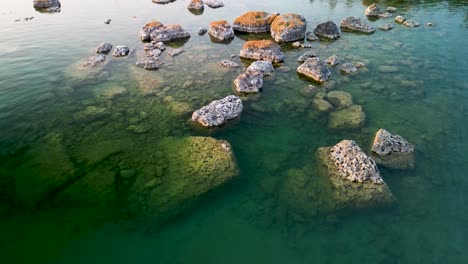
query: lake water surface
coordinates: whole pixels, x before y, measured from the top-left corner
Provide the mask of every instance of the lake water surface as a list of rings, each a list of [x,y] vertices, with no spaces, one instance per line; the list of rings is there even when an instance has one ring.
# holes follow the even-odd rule
[[[420,28],[408,28],[394,23],[395,28],[387,32],[378,30],[372,35],[345,33],[335,42],[310,42],[311,50],[324,59],[335,54],[349,61],[364,61],[368,67],[354,76],[343,76],[335,67],[329,87],[351,93],[356,104],[362,105],[367,117],[365,127],[356,131],[329,131],[326,116],[316,114],[308,93],[309,81],[296,75],[297,57],[309,50],[290,48],[290,44],[282,44],[285,60],[283,67],[277,68],[274,76],[266,78],[262,94],[244,97],[244,111],[240,117],[222,128],[206,130],[195,126],[189,121],[192,112],[213,100],[235,93],[233,81],[246,68],[230,70],[220,68],[217,63],[239,52],[245,40],[263,38],[269,36],[241,34],[228,44],[213,43],[208,36],[197,36],[198,29],[216,20],[232,20],[250,10],[300,14],[306,17],[309,32],[319,23],[332,19],[336,23],[348,16],[364,17],[364,10],[372,1],[316,0],[261,1],[243,0],[224,0],[225,6],[218,9],[205,8],[203,15],[195,15],[186,10],[188,0],[178,0],[167,5],[157,5],[148,0],[62,0],[62,11],[56,14],[38,13],[32,7],[32,0],[2,2],[0,12],[0,257],[2,263],[356,263],[468,263],[468,106],[468,14],[468,4],[464,1],[385,1],[378,4],[382,7],[396,6],[399,14],[420,22]],[[122,203],[100,203],[99,185],[114,175],[116,168],[131,168],[140,176],[153,167],[146,166],[159,156],[158,143],[167,137],[182,138],[188,136],[209,136],[229,141],[233,147],[241,174],[236,180],[206,195],[193,206],[157,229],[152,219],[131,213],[133,205]],[[381,168],[381,173],[398,201],[390,207],[332,211],[296,212],[294,197],[284,193],[288,177],[299,169],[315,173],[315,152],[319,147],[330,146],[344,139],[353,139],[366,151],[380,127],[402,136],[415,145],[416,161],[414,170],[398,171]],[[172,59],[164,53],[164,64],[156,71],[146,71],[133,66],[144,48],[138,37],[138,30],[153,18],[167,24],[179,24],[192,35],[188,42],[169,44],[186,52]],[[60,189],[39,203],[30,199],[28,194],[37,192],[37,186],[24,176],[32,174],[49,176],[68,167],[78,175],[94,175],[97,183],[63,201]],[[93,50],[102,41],[135,49],[137,53],[125,58],[113,58],[109,55],[105,70],[92,79],[78,79],[71,65],[94,54]],[[91,166],[81,159],[102,150],[115,154]],[[98,118],[82,118],[83,111],[91,106],[106,112]],[[128,92],[121,97],[109,98],[104,91],[122,86]],[[389,18],[370,21],[375,26],[394,20]],[[34,20],[14,22],[15,19],[32,16]],[[125,196],[125,183],[116,190]],[[19,190],[16,186],[24,181],[27,188]],[[102,23],[109,18],[113,21],[108,25]]]

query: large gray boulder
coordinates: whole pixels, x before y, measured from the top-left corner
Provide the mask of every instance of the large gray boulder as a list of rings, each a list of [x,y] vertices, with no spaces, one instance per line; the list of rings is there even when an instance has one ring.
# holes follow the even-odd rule
[[[238,93],[256,93],[260,91],[263,85],[263,75],[261,74],[251,73],[247,72],[238,76],[234,81],[235,86]]]
[[[192,113],[192,121],[199,123],[203,126],[208,127],[220,126],[230,120],[235,118],[239,116],[243,109],[243,105],[241,100],[238,96],[230,95],[222,99],[213,101],[209,104],[196,111]]]
[[[333,40],[338,38],[341,36],[341,32],[337,25],[332,21],[329,21],[324,23],[318,24],[314,30],[314,34],[319,37],[327,38]]]
[[[345,31],[358,32],[370,34],[375,32],[376,29],[373,27],[368,23],[359,18],[357,18],[352,16],[341,20],[341,29]]]
[[[274,63],[282,62],[284,59],[284,55],[279,45],[274,42],[270,40],[252,40],[246,42],[243,46],[240,52],[239,56],[243,58],[257,60],[263,60],[270,61]]]
[[[270,28],[273,21],[277,16],[277,14],[271,14],[266,12],[254,11],[250,11],[238,17],[234,20],[233,27],[235,31],[251,33],[257,33],[266,32],[270,31]]]
[[[365,15],[371,17],[377,17],[384,12],[378,7],[376,3],[372,3],[374,4],[369,5],[365,11]]]
[[[410,169],[414,167],[414,146],[401,136],[392,134],[384,129],[380,129],[376,134],[371,150],[371,155],[377,163],[386,167],[396,169]]]
[[[317,57],[313,57],[308,59],[301,65],[297,68],[297,72],[306,76],[320,83],[326,82],[329,78],[331,75],[331,73],[328,67],[326,62]]]
[[[273,21],[271,25],[271,35],[273,39],[277,42],[292,42],[298,40],[303,40],[305,36],[306,28],[306,19],[302,16],[296,14],[288,13],[290,14],[285,14],[277,16]]]
[[[209,35],[218,41],[225,41],[230,40],[234,38],[234,32],[231,26],[227,21],[223,20],[219,21],[215,21],[210,23],[210,26],[208,32]]]

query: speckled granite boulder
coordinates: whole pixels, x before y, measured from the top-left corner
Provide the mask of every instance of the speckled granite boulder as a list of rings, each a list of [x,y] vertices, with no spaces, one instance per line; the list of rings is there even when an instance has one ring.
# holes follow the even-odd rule
[[[360,128],[364,125],[366,116],[362,108],[362,106],[358,105],[354,105],[349,107],[336,111],[330,113],[329,116],[328,125],[329,129],[334,130],[351,130]]]
[[[345,31],[358,32],[370,34],[375,32],[376,29],[373,27],[368,23],[359,18],[353,17],[352,16],[341,20],[341,26],[340,24],[341,29]]]
[[[243,58],[257,60],[265,60],[270,61],[274,63],[282,62],[284,59],[284,55],[279,45],[272,41],[268,40],[254,40],[250,41],[247,41],[243,46],[240,52],[239,56]]]
[[[241,100],[238,96],[230,95],[220,100],[216,100],[196,111],[192,115],[192,120],[206,127],[220,126],[228,121],[237,117],[240,115],[243,109],[243,105]]]
[[[246,72],[238,76],[234,81],[234,83],[236,87],[236,91],[239,93],[256,93],[260,91],[263,85],[263,76],[262,74],[258,74]]]
[[[336,24],[332,21],[329,21],[324,23],[318,24],[314,30],[314,33],[316,36],[335,40],[341,36],[341,32]]]
[[[225,41],[234,38],[234,32],[231,26],[227,21],[223,20],[219,21],[215,21],[210,23],[210,28],[209,26],[208,34],[215,39],[219,41]]]
[[[190,38],[190,34],[188,32],[184,31],[180,25],[169,25],[167,26],[159,27],[150,32],[150,36],[151,40],[155,42],[167,42],[183,40]]]
[[[96,53],[104,54],[108,54],[112,49],[113,46],[109,43],[103,42],[96,48]]]
[[[290,13],[291,14],[285,14],[277,16],[273,21],[271,25],[271,35],[273,39],[277,42],[292,42],[298,40],[304,39],[306,30],[306,21],[304,17],[299,15]]]
[[[238,17],[234,20],[233,27],[235,31],[251,33],[257,33],[266,32],[270,31],[270,27],[277,14],[270,14],[266,12],[254,11],[250,11]]]
[[[212,8],[219,8],[224,6],[223,2],[216,0],[204,0],[204,3],[208,6]]]
[[[201,0],[191,0],[188,5],[187,7],[190,11],[191,10],[199,12],[203,12],[204,8],[204,2]]]
[[[331,75],[331,73],[328,67],[326,62],[317,57],[313,57],[315,58],[310,58],[308,59],[301,65],[297,68],[297,72],[306,76],[320,83],[326,82],[329,78]]]
[[[259,60],[254,62],[248,67],[246,71],[247,73],[256,74],[260,74],[266,76],[272,75],[273,71],[274,73],[274,68],[272,63],[269,61],[263,61]]]
[[[371,17],[378,17],[382,12],[382,10],[378,7],[376,3],[374,3],[367,7],[367,9],[365,11],[365,15]]]
[[[384,129],[380,129],[376,134],[371,150],[371,155],[377,163],[381,165],[389,168],[398,169],[410,169],[414,167],[414,146],[402,137],[398,135],[394,135]]]
[[[369,157],[364,152],[353,140],[344,140],[333,146],[318,149],[317,154],[320,166],[320,171],[323,177],[328,177],[331,182],[336,209],[348,207],[355,208],[369,207],[379,205],[383,205],[391,203],[395,200],[390,190],[382,178],[375,162]]]
[[[150,41],[151,39],[150,35],[152,31],[157,30],[159,30],[164,27],[163,24],[158,21],[154,20],[145,25],[141,28],[139,33],[141,41]]]

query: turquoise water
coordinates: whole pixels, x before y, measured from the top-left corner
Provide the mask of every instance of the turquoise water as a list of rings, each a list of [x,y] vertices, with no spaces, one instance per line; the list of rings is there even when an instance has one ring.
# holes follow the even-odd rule
[[[467,4],[462,1],[388,1],[380,4],[396,6],[401,14],[421,23],[421,27],[410,29],[397,25],[389,32],[378,31],[371,36],[346,33],[336,42],[311,42],[312,50],[324,58],[336,54],[346,59],[366,62],[368,70],[355,76],[343,76],[334,68],[330,86],[351,93],[356,104],[362,105],[367,116],[366,125],[361,130],[336,132],[327,129],[327,118],[314,113],[307,87],[311,82],[296,75],[297,59],[305,50],[294,50],[284,45],[286,60],[282,69],[277,68],[274,76],[267,77],[261,94],[244,98],[244,111],[241,118],[220,129],[208,130],[195,127],[188,121],[192,111],[213,100],[234,93],[232,81],[244,70],[220,70],[216,62],[238,53],[245,39],[256,38],[250,35],[238,35],[229,45],[212,43],[207,35],[200,37],[195,32],[214,20],[225,19],[229,21],[249,10],[257,10],[299,13],[307,19],[309,31],[318,23],[331,19],[338,23],[340,19],[351,15],[362,17],[368,1],[248,1],[225,1],[225,7],[218,9],[206,8],[203,15],[195,16],[186,10],[187,1],[179,0],[163,7],[148,0],[128,1],[63,1],[61,14],[43,14],[35,12],[30,1],[3,2],[0,11],[0,159],[0,250],[3,263],[351,263],[468,263],[467,163],[468,147],[468,93]],[[238,179],[204,196],[193,206],[164,225],[156,227],[152,219],[132,214],[132,205],[110,201],[100,191],[100,184],[113,177],[116,167],[134,168],[140,175],[158,165],[158,144],[166,137],[182,138],[187,136],[209,136],[228,140],[233,147],[241,173]],[[362,210],[316,211],[305,213],[297,209],[296,201],[284,192],[289,177],[296,168],[315,174],[315,151],[320,147],[333,145],[343,139],[352,139],[366,149],[379,127],[401,135],[416,145],[416,168],[410,171],[394,171],[381,168],[381,174],[398,200],[394,206]],[[137,36],[139,28],[154,17],[166,24],[179,23],[193,36],[185,43],[176,43],[187,51],[173,59],[165,57],[165,64],[155,72],[141,71],[132,65],[143,48]],[[62,199],[61,192],[51,193],[39,203],[27,196],[35,193],[37,186],[23,177],[31,172],[52,178],[65,169],[80,179],[84,174],[94,179],[84,192],[72,193],[71,199]],[[128,58],[115,59],[110,56],[103,72],[96,78],[78,80],[71,65],[93,54],[93,49],[102,41],[127,45],[138,53]],[[128,94],[112,99],[107,98],[102,92],[114,87],[124,87]],[[89,106],[105,110],[100,118],[82,118],[83,111]],[[383,66],[397,66],[397,72],[386,73],[379,70]],[[58,189],[69,189],[78,183],[71,180]],[[125,195],[125,184],[119,184],[116,191]],[[14,187],[25,182],[27,189],[20,192]],[[27,16],[35,16],[31,21],[13,22]],[[381,19],[371,23],[378,25],[388,20]],[[110,26],[102,23],[108,18],[112,19]],[[424,26],[425,22],[433,22],[433,27]],[[98,162],[85,162],[86,157]]]

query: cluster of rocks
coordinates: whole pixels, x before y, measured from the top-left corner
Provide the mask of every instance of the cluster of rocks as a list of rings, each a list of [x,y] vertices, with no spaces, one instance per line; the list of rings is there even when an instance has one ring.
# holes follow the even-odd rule
[[[264,76],[270,76],[274,71],[273,64],[269,61],[265,61],[259,60],[254,62],[247,68],[246,72],[238,76],[234,81],[235,86],[238,93],[256,93],[262,90],[263,84],[263,80]]]
[[[145,55],[141,58],[137,60],[136,65],[136,66],[141,67],[147,70],[155,70],[159,68],[160,64],[160,56],[165,49],[166,51],[166,45],[162,42],[149,42],[151,43],[146,43],[144,46]]]
[[[190,38],[190,34],[182,29],[181,25],[169,25],[165,26],[161,23],[159,21],[153,20],[142,27],[140,31],[140,38],[142,41],[165,42],[184,40]]]
[[[398,9],[394,7],[387,7],[387,12],[383,12],[378,6],[375,2],[367,8],[365,12],[365,15],[372,18],[375,17],[386,18],[391,17],[393,13],[397,12]],[[399,24],[402,24],[407,27],[418,27],[419,23],[413,20],[408,20],[402,16],[398,16],[395,18],[395,22]],[[385,31],[389,30],[393,28],[393,25],[389,23],[386,23],[378,26],[380,29]]]
[[[33,7],[36,9],[40,10],[44,10],[50,13],[56,13],[61,11],[61,4],[59,0],[34,0],[33,3]]]

